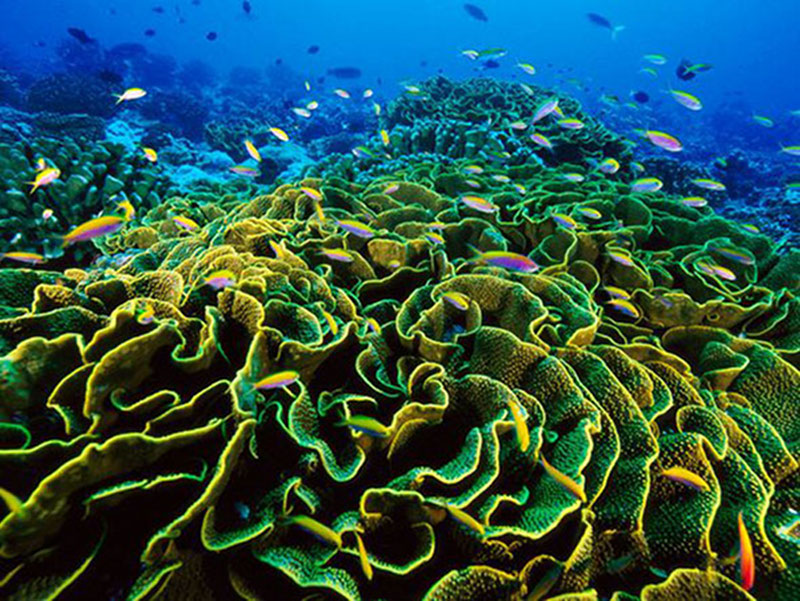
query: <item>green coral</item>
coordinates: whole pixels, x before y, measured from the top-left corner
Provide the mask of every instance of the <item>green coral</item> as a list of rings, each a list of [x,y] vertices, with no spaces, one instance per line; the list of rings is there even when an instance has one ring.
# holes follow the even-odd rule
[[[67,271],[8,270],[0,295],[1,368],[0,486],[20,499],[0,515],[0,581],[8,598],[226,598],[463,599],[792,599],[797,589],[798,403],[796,284],[790,276],[796,253],[782,255],[772,240],[661,194],[636,193],[622,180],[595,175],[580,183],[562,179],[568,167],[528,163],[471,174],[497,211],[478,213],[459,201],[468,160],[420,162],[363,184],[337,176],[300,181],[247,200],[210,194],[166,200],[97,246],[129,261]],[[744,591],[736,556],[740,515],[752,541],[756,570],[755,588]],[[494,250],[525,254],[541,267],[532,274],[495,266],[479,253]],[[371,225],[374,236],[360,239],[336,224],[354,218]],[[676,466],[704,480],[699,491],[664,474]],[[753,259],[748,265],[724,262],[719,246],[736,246]],[[697,266],[710,260],[730,268],[736,279],[718,278]],[[230,270],[234,283],[216,290],[205,279],[217,270]],[[614,309],[613,291],[626,290],[636,315]],[[302,185],[322,193],[322,219]],[[489,97],[482,83],[462,84],[478,98]],[[348,261],[331,261],[322,250],[346,250]],[[190,232],[175,225],[176,214],[200,225]],[[393,111],[401,115],[421,99],[403,99]],[[286,385],[267,387],[264,379],[281,372]],[[553,218],[557,214],[575,218],[571,229]]]

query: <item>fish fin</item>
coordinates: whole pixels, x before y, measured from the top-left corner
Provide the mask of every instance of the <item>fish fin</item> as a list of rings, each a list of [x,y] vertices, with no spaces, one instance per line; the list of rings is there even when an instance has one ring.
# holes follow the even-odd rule
[[[618,34],[627,28],[624,25],[614,26],[611,32],[611,40],[616,41]]]

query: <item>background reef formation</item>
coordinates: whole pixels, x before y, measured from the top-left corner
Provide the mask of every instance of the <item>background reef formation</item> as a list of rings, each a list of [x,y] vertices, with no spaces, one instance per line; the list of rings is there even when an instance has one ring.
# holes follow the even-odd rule
[[[306,598],[467,600],[530,599],[791,599],[800,586],[797,453],[800,448],[800,251],[782,252],[764,235],[662,193],[632,192],[625,175],[567,181],[563,175],[586,169],[579,164],[501,163],[479,157],[413,161],[389,174],[358,182],[345,171],[286,185],[251,199],[209,192],[144,206],[119,232],[85,246],[101,256],[91,268],[0,269],[0,484],[7,507],[0,517],[0,582],[8,599],[302,599]],[[745,591],[738,554],[740,518],[752,541],[755,586]],[[498,267],[493,252],[518,253],[539,266],[522,271]],[[696,489],[663,475],[678,466],[703,479]],[[476,182],[487,205],[464,202]]]
[[[300,598],[312,593],[341,598],[516,599],[542,592],[574,598],[753,598],[741,587],[735,550],[740,513],[754,543],[757,596],[786,600],[797,587],[797,527],[787,527],[798,491],[798,319],[797,252],[778,256],[768,238],[659,194],[628,193],[626,185],[606,180],[579,184],[561,181],[543,167],[510,168],[508,175],[528,188],[522,196],[483,176],[498,211],[485,216],[440,191],[463,171],[431,164],[364,186],[338,179],[302,181],[322,194],[326,221],[320,221],[308,194],[289,184],[246,203],[170,201],[101,243],[105,254],[128,259],[108,269],[54,271],[2,270],[0,341],[3,347],[2,486],[23,501],[0,522],[6,598],[131,598]],[[470,247],[527,253],[542,266],[537,273],[514,273],[476,261]],[[726,263],[738,278],[726,281],[697,267],[703,261],[725,262],[715,249],[733,243],[753,261]],[[609,285],[629,291],[640,316],[626,317],[604,303]],[[660,472],[679,465],[702,477],[709,487],[700,491],[667,479]],[[335,220],[369,215],[375,233],[367,240],[342,231]],[[551,212],[579,215],[589,207],[602,216],[571,230],[555,225]],[[540,466],[541,457],[581,486],[585,502],[564,488]],[[351,416],[373,416],[387,430],[360,434],[340,422]],[[256,390],[265,375],[294,369],[298,380],[284,387]],[[320,540],[291,520],[302,514],[328,527],[336,538]],[[236,281],[219,291],[202,282],[205,275],[230,269]],[[531,435],[523,451],[510,408],[520,409]],[[171,217],[188,216],[203,226],[187,233]],[[455,291],[466,296],[469,306],[459,309],[442,296]],[[323,249],[347,249],[348,261],[327,260]],[[617,250],[629,254],[629,265],[609,258]],[[429,239],[433,222],[444,242]]]

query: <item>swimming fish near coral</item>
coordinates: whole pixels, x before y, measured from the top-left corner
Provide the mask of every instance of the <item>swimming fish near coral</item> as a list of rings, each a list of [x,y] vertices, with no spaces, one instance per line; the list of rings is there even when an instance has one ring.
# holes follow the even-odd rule
[[[695,208],[700,208],[704,207],[708,205],[708,201],[704,197],[696,196],[690,197],[685,197],[681,199],[681,203],[685,206]]]
[[[51,167],[49,168],[45,168],[39,171],[33,182],[26,182],[32,186],[29,195],[33,195],[40,187],[44,187],[50,185],[60,177],[61,171],[57,168]]]
[[[354,259],[353,255],[348,251],[344,249],[334,248],[329,249],[324,247],[320,252],[325,257],[334,261],[345,263],[352,263]]]
[[[470,304],[470,298],[465,294],[454,291],[443,293],[441,298],[460,311],[467,311]]]
[[[306,186],[301,186],[300,189],[307,197],[316,202],[321,202],[323,198],[323,194],[319,190]]]
[[[348,427],[358,432],[374,438],[385,438],[390,437],[392,430],[374,418],[362,415],[354,415],[343,419],[336,424],[338,427]]]
[[[254,388],[261,390],[269,390],[287,387],[299,381],[300,375],[297,371],[291,370],[286,370],[269,374],[254,384]]]
[[[338,548],[341,548],[342,542],[340,535],[329,527],[309,516],[304,516],[293,516],[288,519],[289,523],[298,527],[306,532],[324,544]]]
[[[535,110],[532,121],[534,124],[556,111],[560,100],[556,97],[552,97],[542,102]]]
[[[252,141],[247,138],[244,143],[247,153],[251,158],[260,163],[262,160],[261,154]]]
[[[11,251],[4,253],[0,253],[0,259],[9,259],[17,262],[34,265],[37,265],[45,262],[45,258],[42,254],[22,251]]]
[[[463,510],[451,504],[447,504],[446,507],[451,517],[458,522],[475,531],[481,535],[485,535],[485,526],[480,522]]]
[[[102,216],[90,220],[76,227],[63,237],[63,246],[65,247],[77,242],[86,241],[119,231],[125,222],[124,217],[114,216]]]
[[[374,229],[367,225],[355,220],[337,220],[336,224],[346,231],[360,238],[368,239],[373,237],[376,233]]]
[[[522,408],[516,400],[509,398],[507,402],[514,421],[517,439],[520,449],[523,453],[526,452],[530,445],[530,432],[525,418],[523,415]]]
[[[695,185],[701,188],[713,191],[726,191],[726,186],[722,183],[718,181],[706,178],[697,178],[689,180]]]
[[[468,3],[466,3],[462,6],[469,16],[470,16],[474,19],[484,22],[488,22],[488,17],[482,9],[476,5]]]
[[[545,148],[552,151],[553,150],[553,146],[549,139],[543,134],[539,133],[535,133],[530,136],[531,140],[537,145]]]
[[[485,251],[487,252],[478,251],[478,257],[472,261],[477,262],[481,262],[493,266],[526,273],[532,273],[540,268],[532,259],[524,255],[508,251],[496,251]]]
[[[693,111],[700,111],[703,107],[702,103],[699,98],[687,92],[675,90],[670,90],[670,93],[674,100],[686,108]]]
[[[280,128],[276,127],[270,127],[269,130],[277,139],[283,142],[289,141],[289,136],[285,131]]]
[[[129,88],[119,95],[116,95],[117,100],[116,104],[119,104],[123,102],[131,101],[140,99],[146,96],[147,92],[141,88]]]
[[[654,130],[648,130],[643,133],[647,139],[656,146],[670,152],[679,152],[683,150],[683,145],[677,138],[665,132]]]
[[[142,149],[144,157],[151,163],[156,163],[158,159],[158,155],[157,151],[152,148],[147,147],[143,147]]]
[[[745,526],[742,512],[740,512],[737,519],[740,547],[740,576],[742,588],[747,591],[751,590],[754,584],[755,574],[755,561],[750,536]]]
[[[482,197],[473,195],[462,195],[460,199],[461,202],[468,207],[479,212],[491,214],[499,210],[498,206]]]
[[[631,183],[631,190],[635,192],[658,192],[663,186],[663,182],[657,178],[653,177],[646,178],[640,178]]]
[[[189,231],[196,230],[199,226],[199,224],[193,220],[184,216],[178,215],[172,217],[173,222],[180,228]]]
[[[117,208],[123,212],[123,217],[125,221],[130,221],[134,218],[136,213],[135,209],[132,204],[129,200],[125,199],[117,204]]]
[[[574,480],[554,467],[547,461],[543,455],[540,455],[540,461],[546,472],[560,484],[569,493],[584,503],[587,503],[587,497],[582,487]]]
[[[214,271],[214,272],[204,278],[204,283],[215,290],[221,290],[236,283],[236,276],[231,270],[225,269]]]
[[[365,545],[362,538],[358,532],[354,532],[354,534],[356,541],[360,565],[365,576],[370,582],[373,578],[373,568],[369,561]]]
[[[614,298],[608,302],[608,307],[609,306],[622,314],[637,320],[641,315],[637,307],[628,300],[621,298]]]
[[[693,472],[678,466],[662,470],[661,475],[673,481],[681,483],[700,491],[708,491],[710,488],[706,481],[701,477]]]

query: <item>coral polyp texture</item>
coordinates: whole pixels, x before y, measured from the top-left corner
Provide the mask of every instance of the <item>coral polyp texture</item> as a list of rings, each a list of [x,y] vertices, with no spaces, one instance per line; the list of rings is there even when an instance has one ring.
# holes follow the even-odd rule
[[[389,174],[355,182],[344,170],[283,185],[262,196],[175,197],[146,210],[89,248],[106,259],[88,267],[0,269],[0,493],[0,582],[6,599],[235,599],[615,600],[794,599],[800,587],[798,452],[800,448],[800,252],[786,252],[768,237],[660,192],[634,192],[627,178],[587,172],[582,182],[563,177],[576,168],[550,159],[509,165],[477,155],[447,161],[415,159]],[[440,118],[437,107],[473,103],[464,92],[508,103],[509,95],[435,79],[426,98],[403,98],[390,110],[390,135],[403,140],[414,114]],[[582,130],[592,158],[625,145],[594,123]]]

